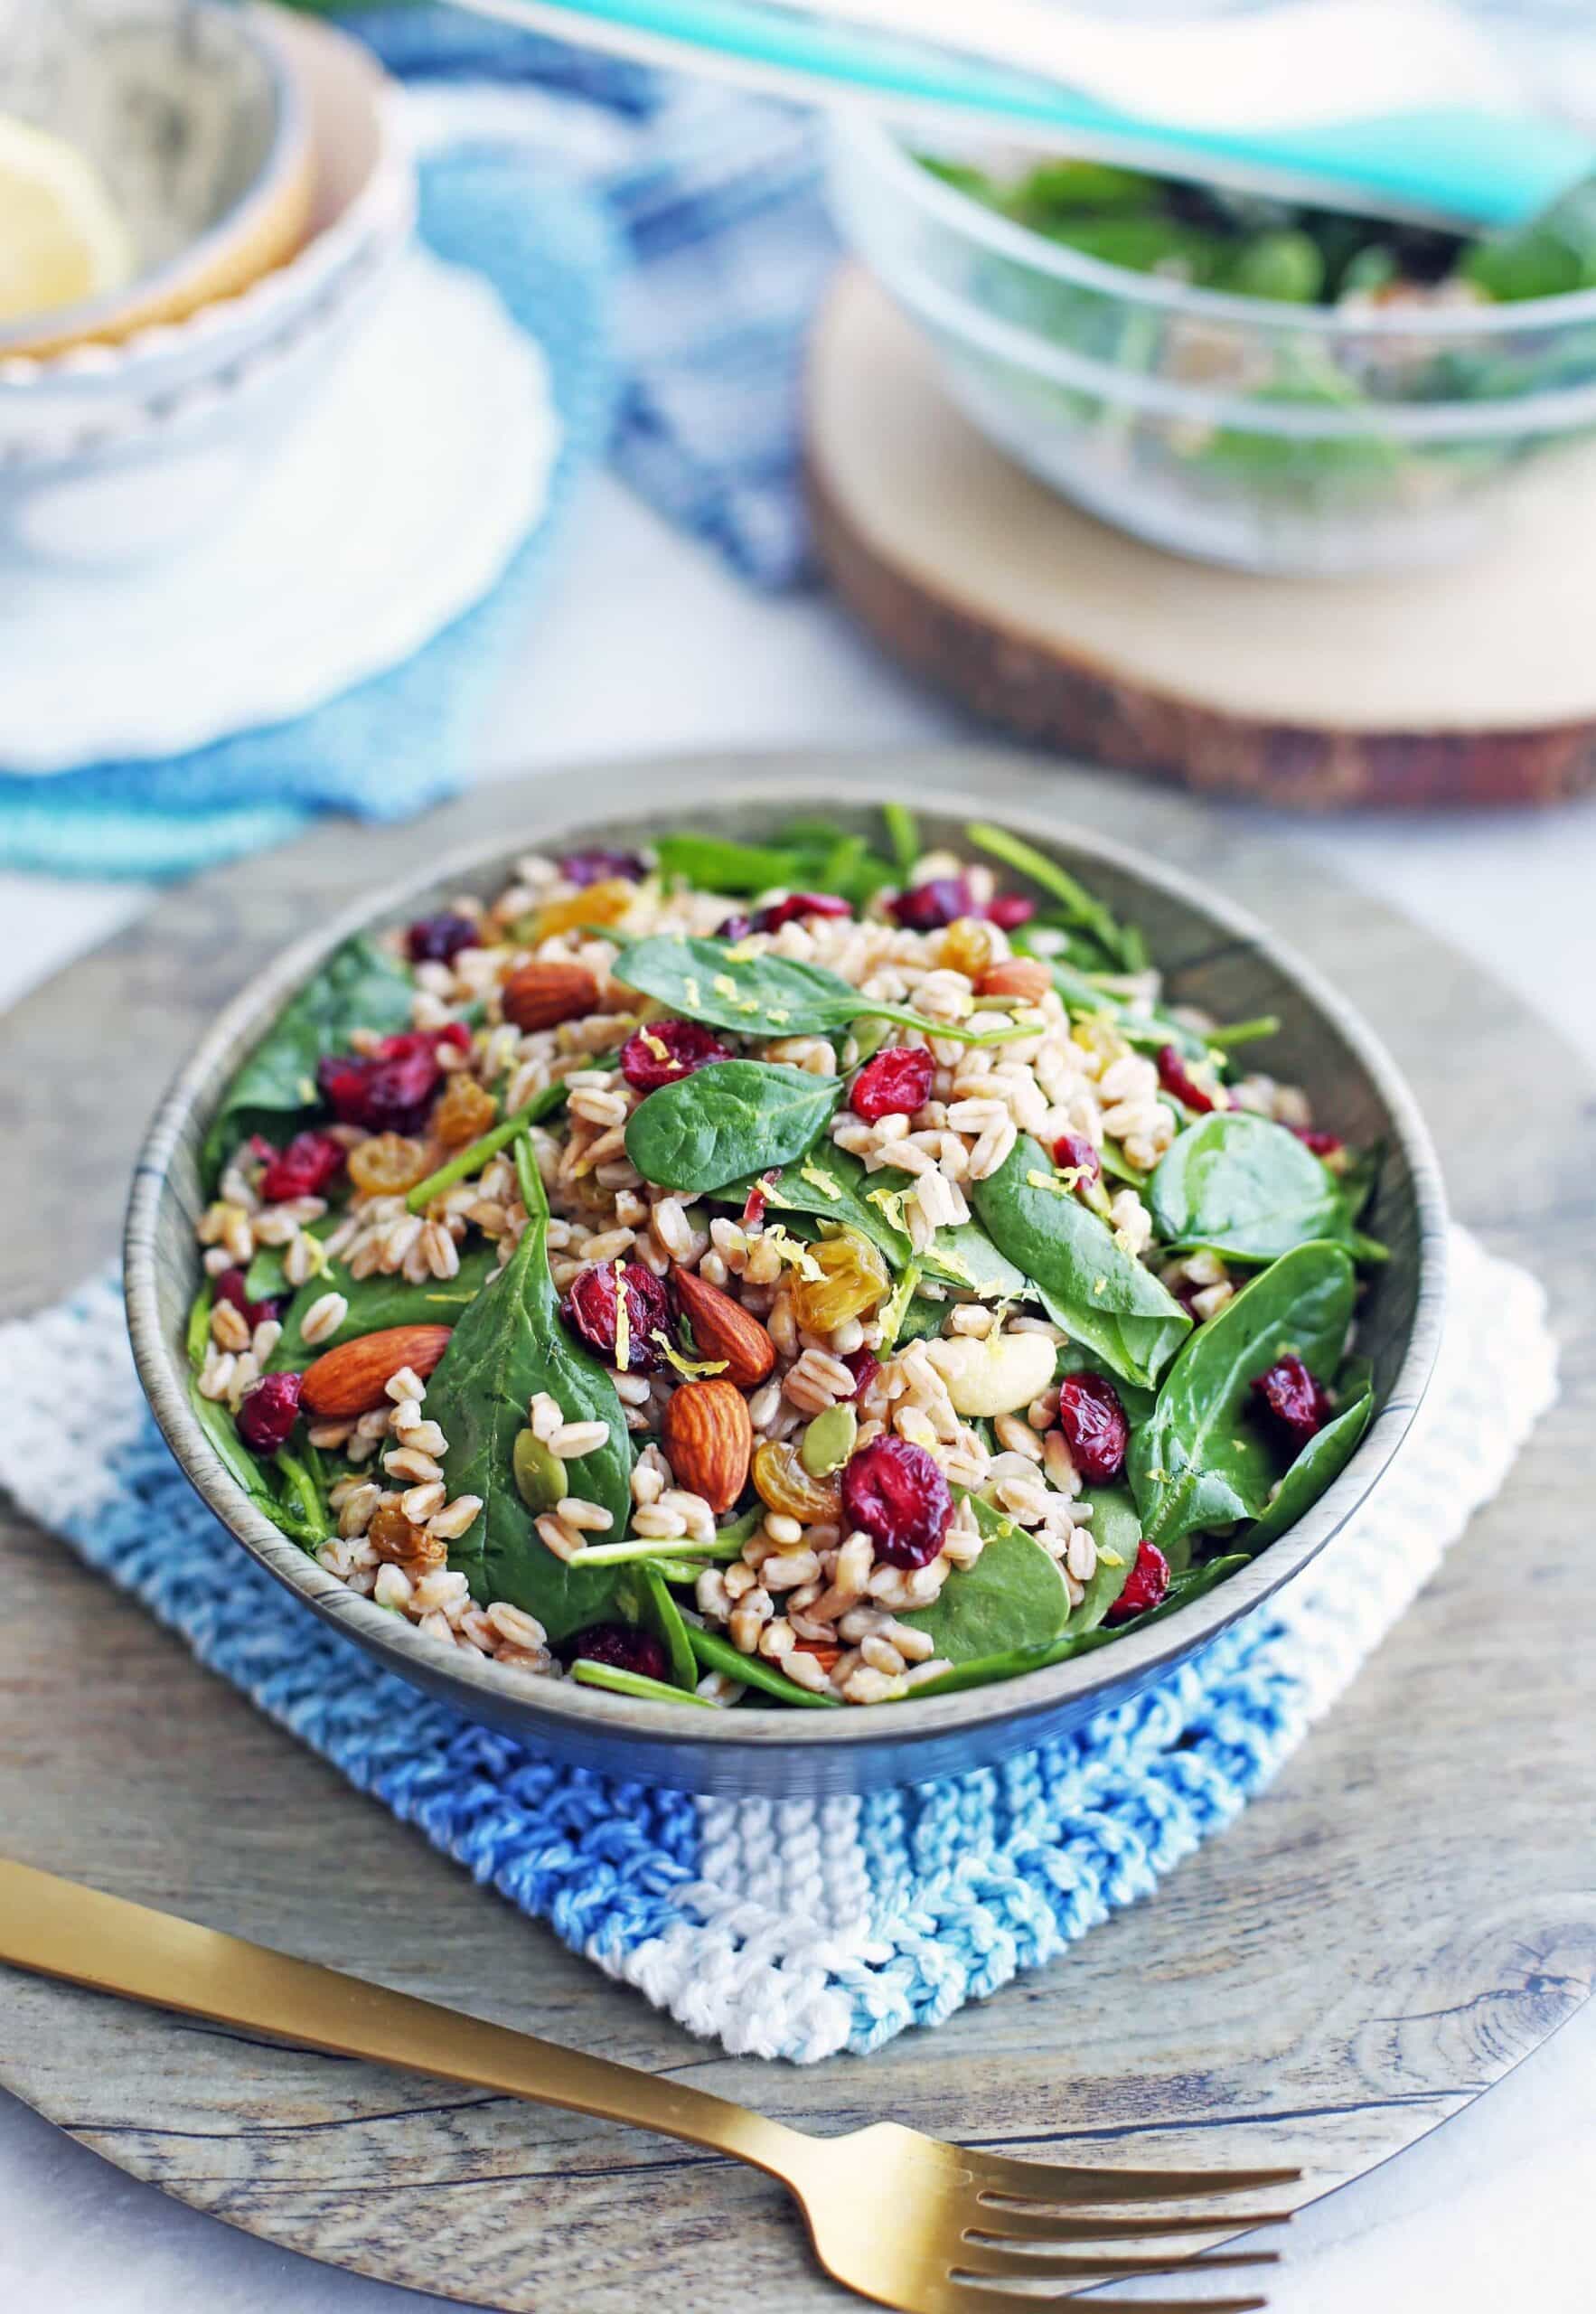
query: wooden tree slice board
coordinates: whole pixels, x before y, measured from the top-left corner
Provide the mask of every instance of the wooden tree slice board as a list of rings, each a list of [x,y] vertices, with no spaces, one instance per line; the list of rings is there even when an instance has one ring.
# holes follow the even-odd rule
[[[989,443],[944,391],[929,346],[870,277],[856,268],[840,275],[812,341],[806,407],[807,478],[819,553],[845,601],[895,658],[978,714],[1029,739],[1124,768],[1306,809],[1555,801],[1596,782],[1596,656],[1589,645],[1588,607],[1596,597],[1596,457],[1565,454],[1518,480],[1501,500],[1499,528],[1478,552],[1420,570],[1316,579],[1253,575],[1186,560],[1141,541],[1075,509]]]
[[[125,1895],[651,2069],[674,2072],[821,2131],[889,2116],[981,2143],[1106,2162],[1303,2163],[1308,2197],[1362,2173],[1471,2102],[1575,2010],[1596,1974],[1596,1763],[1587,1469],[1596,1385],[1585,1315],[1596,1293],[1595,1113],[1581,1067],[1519,1002],[1413,926],[1196,804],[1001,754],[964,750],[887,762],[909,798],[956,784],[1004,805],[1056,795],[1061,811],[1178,862],[1278,922],[1386,1029],[1433,1122],[1460,1210],[1496,1248],[1542,1271],[1568,1352],[1563,1398],[1435,1583],[1270,1792],[1145,1904],[943,2027],[803,2071],[733,2059],[688,2036],[465,1877],[194,1664],[183,1647],[33,1527],[0,1511],[9,1644],[0,1652],[0,1817],[7,1852]],[[694,2314],[799,2313],[844,2300],[815,2271],[781,2189],[733,2165],[595,2122],[288,2048],[0,1971],[0,2082],[115,2164],[253,2234],[365,2273],[508,2309],[633,2314],[641,2262]],[[517,790],[493,786],[415,828],[343,828],[189,886],[0,1021],[0,1082],[14,1089],[0,1150],[3,1209],[28,1218],[0,1248],[0,1311],[10,1316],[59,1293],[112,1250],[131,1155],[164,1079],[218,1002],[361,875],[386,878],[449,843],[517,827]],[[584,774],[587,795],[620,812],[650,784],[640,767]]]

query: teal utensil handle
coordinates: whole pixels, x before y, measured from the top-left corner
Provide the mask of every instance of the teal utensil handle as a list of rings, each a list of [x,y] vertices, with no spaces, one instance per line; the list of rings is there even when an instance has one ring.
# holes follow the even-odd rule
[[[1132,116],[1054,83],[894,34],[773,8],[761,0],[469,0],[481,12],[683,68],[711,70],[817,102],[840,97],[871,99],[884,113],[903,109],[972,125],[981,120],[1026,136],[1057,134],[1076,152],[1158,171],[1234,182],[1280,195],[1486,229],[1505,229],[1525,222],[1593,168],[1589,137],[1558,121],[1445,102],[1374,118],[1274,129],[1182,129]]]

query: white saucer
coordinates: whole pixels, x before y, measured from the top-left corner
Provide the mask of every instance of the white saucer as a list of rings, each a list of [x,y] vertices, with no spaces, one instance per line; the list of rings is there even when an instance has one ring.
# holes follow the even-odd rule
[[[320,401],[230,526],[170,564],[124,577],[35,578],[0,601],[0,772],[41,776],[108,760],[166,757],[304,712],[406,659],[489,590],[542,512],[560,437],[543,356],[483,278],[418,250],[324,390]]]

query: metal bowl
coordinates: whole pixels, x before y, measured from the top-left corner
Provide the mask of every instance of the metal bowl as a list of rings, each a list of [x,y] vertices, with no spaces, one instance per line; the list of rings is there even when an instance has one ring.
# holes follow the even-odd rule
[[[1350,1464],[1304,1519],[1232,1579],[1183,1609],[1101,1650],[1009,1682],[940,1698],[833,1713],[710,1713],[634,1701],[564,1681],[532,1680],[429,1638],[346,1588],[266,1519],[224,1471],[191,1412],[183,1333],[202,1267],[192,1225],[204,1202],[196,1160],[213,1112],[241,1059],[329,953],[357,929],[400,924],[457,891],[495,892],[520,851],[643,842],[682,823],[759,841],[785,817],[821,811],[849,827],[870,831],[890,787],[862,774],[840,792],[833,777],[742,795],[728,776],[714,804],[696,803],[690,783],[654,786],[646,812],[609,823],[574,820],[551,780],[548,805],[520,838],[432,861],[311,934],[256,978],[223,1011],[160,1105],[136,1170],[124,1242],[127,1304],[136,1368],[157,1419],[187,1477],[244,1548],[313,1610],[402,1677],[549,1754],[607,1773],[700,1792],[805,1796],[914,1782],[987,1764],[1123,1701],[1261,1605],[1330,1542],[1379,1479],[1408,1431],[1437,1356],[1444,1294],[1445,1206],[1440,1171],[1426,1128],[1394,1062],[1360,1017],[1304,963],[1242,911],[1127,848],[1040,814],[1009,811],[1006,823],[1060,861],[1142,927],[1177,997],[1235,1019],[1271,1011],[1283,1022],[1272,1058],[1352,1141],[1387,1148],[1372,1226],[1392,1248],[1361,1306],[1360,1343],[1374,1363],[1379,1411]],[[927,842],[958,845],[964,823],[989,811],[981,797],[940,796],[920,822]]]

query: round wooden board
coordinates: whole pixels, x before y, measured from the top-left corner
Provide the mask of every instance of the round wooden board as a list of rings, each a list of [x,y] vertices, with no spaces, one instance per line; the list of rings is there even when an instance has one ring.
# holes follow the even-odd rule
[[[1078,511],[987,442],[943,390],[929,346],[870,277],[856,267],[840,275],[812,343],[805,426],[809,494],[819,555],[846,602],[894,657],[980,716],[1036,743],[1199,787],[1306,809],[1555,802],[1596,783],[1596,666],[1585,612],[1596,588],[1596,463],[1587,453],[1549,460],[1503,494],[1489,540],[1474,553],[1419,570],[1319,578],[1256,576],[1168,554]]]
[[[105,1887],[638,2065],[677,2073],[822,2132],[890,2115],[977,2142],[1116,2162],[1303,2163],[1306,2198],[1365,2171],[1469,2102],[1574,2011],[1596,1972],[1596,1817],[1587,1458],[1596,1376],[1581,1323],[1596,1287],[1590,1084],[1573,1058],[1516,1001],[1408,923],[1200,806],[999,752],[889,759],[906,797],[957,783],[1004,804],[1056,797],[1060,811],[1177,861],[1279,923],[1382,1023],[1430,1110],[1460,1209],[1494,1246],[1543,1270],[1568,1350],[1564,1397],[1443,1573],[1272,1791],[1146,1904],[941,2028],[803,2071],[730,2058],[688,2037],[438,1857],[196,1666],[183,1649],[38,1530],[0,1513],[10,1645],[0,1652],[0,1816],[9,1853]],[[5,1977],[0,2081],[122,2168],[252,2233],[365,2273],[508,2309],[632,2314],[643,2253],[663,2288],[701,2314],[835,2305],[779,2187],[741,2168],[587,2121],[273,2045],[37,1980]],[[174,891],[143,922],[49,984],[0,1025],[0,1080],[9,1090],[0,1199],[26,1221],[0,1252],[0,1311],[14,1315],[58,1293],[113,1249],[128,1162],[161,1084],[211,1010],[256,964],[363,876],[386,877],[461,839],[517,827],[511,785],[483,790],[419,828],[325,831],[308,842]],[[618,812],[648,783],[637,766],[583,776]]]

